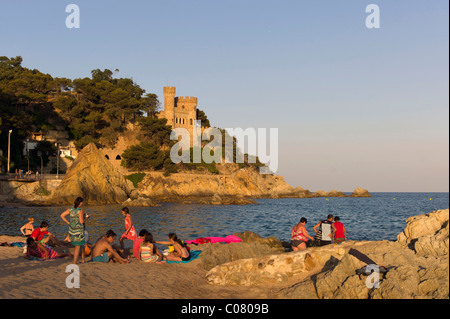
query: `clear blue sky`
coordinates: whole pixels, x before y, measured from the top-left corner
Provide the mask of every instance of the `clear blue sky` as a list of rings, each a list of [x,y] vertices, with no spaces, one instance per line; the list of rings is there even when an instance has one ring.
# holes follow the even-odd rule
[[[24,57],[23,65],[59,77],[79,78],[89,76],[92,69],[119,69],[119,77],[130,77],[146,91],[158,94],[162,102],[162,87],[168,85],[177,86],[177,96],[198,96],[200,108],[204,110],[215,127],[275,127],[279,129],[279,167],[277,174],[283,175],[290,184],[313,190],[336,190],[351,191],[358,186],[374,191],[449,191],[449,5],[447,0],[419,1],[368,1],[232,0],[98,1],[1,1],[0,8],[0,55]],[[67,29],[65,7],[71,3],[78,4],[81,12],[81,29]],[[376,3],[380,9],[380,29],[368,29],[365,25],[367,4]]]

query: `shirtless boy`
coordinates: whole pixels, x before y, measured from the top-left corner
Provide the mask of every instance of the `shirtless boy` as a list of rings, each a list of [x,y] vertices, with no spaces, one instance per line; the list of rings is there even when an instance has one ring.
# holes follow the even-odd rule
[[[121,263],[128,263],[129,260],[122,258],[114,249],[111,244],[114,242],[117,236],[112,230],[108,230],[105,236],[102,236],[96,243],[92,251],[92,261],[107,263],[111,260]]]

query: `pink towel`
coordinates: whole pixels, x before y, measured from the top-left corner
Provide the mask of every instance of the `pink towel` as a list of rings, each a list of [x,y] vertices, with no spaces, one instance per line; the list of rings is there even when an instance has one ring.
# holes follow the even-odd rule
[[[242,241],[240,238],[234,235],[229,235],[226,237],[201,237],[207,239],[211,242],[209,243],[226,242],[224,243],[238,242]],[[186,241],[187,244],[194,244],[198,243],[197,240],[197,239],[193,240]]]

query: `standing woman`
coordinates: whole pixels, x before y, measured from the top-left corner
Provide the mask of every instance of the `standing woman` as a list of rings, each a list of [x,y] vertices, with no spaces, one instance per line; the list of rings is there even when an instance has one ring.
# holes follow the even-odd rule
[[[74,203],[73,207],[68,209],[60,215],[60,216],[65,223],[69,225],[69,238],[71,243],[75,248],[73,263],[77,265],[78,257],[81,250],[82,262],[83,264],[85,261],[84,244],[85,246],[85,228],[84,224],[85,220],[84,214],[81,208],[83,201],[83,197],[77,197]],[[68,214],[70,222],[65,218]]]
[[[123,207],[122,210],[122,215],[125,216],[125,225],[126,231],[124,232],[119,240],[121,247],[122,250],[124,250],[124,239],[128,239],[133,241],[133,244],[137,237],[137,233],[133,224],[129,210],[127,207]]]

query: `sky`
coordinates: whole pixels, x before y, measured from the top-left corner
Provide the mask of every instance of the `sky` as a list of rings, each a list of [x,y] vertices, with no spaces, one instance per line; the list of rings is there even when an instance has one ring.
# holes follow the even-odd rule
[[[92,69],[120,69],[115,76],[131,78],[148,93],[156,93],[163,103],[163,86],[176,86],[178,96],[197,96],[199,102],[198,107],[206,113],[212,125],[222,128],[278,128],[278,175],[282,175],[290,185],[303,187],[312,191],[335,189],[348,193],[361,186],[372,192],[449,192],[449,4],[447,0],[346,1],[250,0],[83,1],[79,0],[8,1],[0,0],[0,56],[23,56],[23,66],[59,77],[78,78],[89,77]],[[66,19],[71,13],[65,12],[68,4],[76,4],[80,10],[80,28],[67,28]],[[369,4],[379,5],[379,28],[367,28],[366,19],[373,12],[365,12]]]

